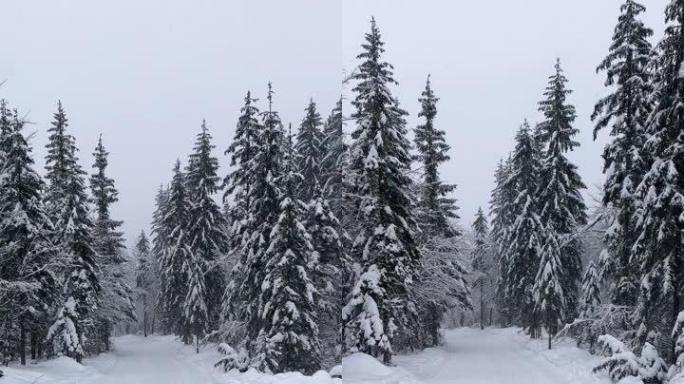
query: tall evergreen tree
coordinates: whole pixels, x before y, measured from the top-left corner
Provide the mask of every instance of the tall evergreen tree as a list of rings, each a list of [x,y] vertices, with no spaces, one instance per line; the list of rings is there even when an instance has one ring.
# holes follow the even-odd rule
[[[110,205],[118,201],[118,192],[115,187],[114,180],[108,177],[106,173],[109,153],[104,146],[101,135],[93,154],[95,160],[93,166],[96,171],[90,178],[90,183],[96,215],[93,230],[94,248],[97,254],[100,271],[100,280],[102,288],[101,297],[101,303],[96,313],[98,340],[98,348],[109,351],[109,340],[114,322],[135,320],[135,311],[133,293],[132,289],[125,280],[124,268],[128,261],[122,252],[125,248],[123,234],[119,229],[123,222],[111,219]]]
[[[485,288],[490,283],[488,274],[489,270],[489,262],[488,257],[490,253],[489,234],[489,230],[487,220],[482,208],[478,208],[472,227],[474,238],[474,242],[471,263],[472,269],[476,274],[474,282],[475,287],[479,289],[479,295],[480,325],[481,329],[484,329],[485,309]]]
[[[445,141],[444,132],[435,128],[434,121],[437,113],[436,104],[438,100],[431,88],[429,75],[420,99],[421,111],[418,116],[424,118],[424,124],[419,124],[415,130],[415,144],[418,152],[412,157],[421,164],[421,179],[418,188],[420,197],[417,203],[417,218],[422,231],[420,238],[421,253],[424,257],[424,262],[420,270],[420,277],[414,290],[420,293],[422,281],[432,281],[441,280],[457,300],[442,300],[434,296],[427,300],[422,299],[418,301],[421,327],[426,330],[428,342],[419,342],[418,346],[433,346],[439,344],[439,331],[444,313],[455,304],[466,308],[470,308],[469,287],[464,278],[466,271],[457,261],[453,255],[459,251],[446,239],[459,235],[451,220],[457,218],[455,200],[446,196],[455,189],[455,185],[447,185],[440,179],[438,167],[449,159],[447,152],[449,148]],[[440,276],[434,274],[437,269],[441,272],[450,271]]]
[[[498,265],[495,300],[497,304],[498,311],[501,315],[500,322],[504,325],[510,325],[513,321],[515,309],[510,302],[506,300],[506,292],[508,285],[506,269],[508,264],[508,259],[506,251],[507,247],[507,234],[512,225],[514,217],[511,211],[515,197],[515,184],[507,182],[512,172],[512,160],[510,154],[506,161],[500,160],[494,173],[495,185],[491,193],[490,205],[491,225],[490,235],[497,265]]]
[[[450,148],[445,139],[445,132],[436,128],[434,122],[437,112],[436,104],[439,100],[435,95],[431,87],[430,76],[428,76],[425,88],[419,101],[421,105],[421,112],[417,115],[423,118],[425,122],[416,127],[414,140],[417,151],[414,159],[420,162],[422,170],[422,176],[420,188],[420,197],[418,201],[418,218],[421,228],[428,236],[437,234],[448,237],[459,234],[450,221],[458,218],[455,199],[447,197],[457,186],[446,184],[440,179],[438,167],[450,159],[447,153]]]
[[[160,184],[155,199],[155,208],[151,225],[151,259],[154,275],[155,273],[155,289],[151,297],[154,302],[152,309],[152,316],[151,332],[154,333],[155,325],[157,319],[164,319],[162,304],[162,279],[161,274],[165,253],[169,246],[170,240],[168,237],[169,233],[166,229],[164,222],[165,215],[168,211],[168,188]]]
[[[2,157],[0,164],[0,252],[2,259],[0,266],[0,280],[4,283],[0,316],[13,324],[0,326],[0,343],[7,343],[12,336],[4,331],[18,330],[18,346],[14,346],[19,353],[22,365],[26,363],[27,334],[31,334],[32,349],[34,358],[37,341],[44,339],[51,316],[59,297],[59,280],[56,269],[50,265],[56,255],[51,240],[53,228],[42,202],[43,181],[33,168],[34,161],[31,156],[31,149],[22,131],[24,122],[19,119],[17,112],[11,113],[8,109],[4,100],[0,102],[0,138]]]
[[[157,299],[154,295],[155,289],[155,282],[157,278],[152,257],[149,241],[144,231],[141,231],[135,245],[135,251],[137,262],[137,266],[135,274],[136,287],[138,292],[138,308],[142,313],[142,327],[144,337],[147,337],[150,326],[150,320],[153,315],[153,300]]]
[[[245,325],[246,338],[242,339],[254,365],[264,369],[264,349],[267,343],[268,330],[273,325],[262,317],[261,297],[263,293],[261,284],[266,278],[265,266],[269,261],[266,254],[271,244],[271,231],[278,221],[280,209],[280,189],[277,183],[282,171],[284,133],[278,112],[273,109],[273,90],[269,82],[268,97],[268,109],[261,114],[263,128],[260,132],[258,139],[260,149],[249,163],[250,184],[249,195],[245,197],[249,204],[245,221],[242,249],[239,262],[231,275],[231,282],[227,290],[226,316],[227,320],[236,320]]]
[[[298,131],[294,148],[297,155],[297,169],[303,178],[299,187],[299,196],[302,201],[307,202],[312,199],[316,186],[323,181],[322,169],[321,164],[324,155],[324,151],[322,146],[324,137],[321,129],[322,121],[320,114],[317,111],[315,102],[311,99],[306,109],[306,114]]]
[[[207,328],[214,328],[220,316],[221,300],[225,290],[225,274],[221,262],[221,256],[228,252],[229,242],[227,234],[228,224],[219,207],[213,197],[218,191],[218,159],[212,156],[212,151],[214,147],[211,143],[211,136],[206,127],[206,122],[202,121],[202,131],[197,135],[194,151],[190,156],[187,172],[188,193],[190,205],[188,228],[188,234],[193,254],[202,259],[192,263],[192,268],[188,271],[191,275],[195,273],[194,268],[200,267],[204,268],[197,277],[205,280],[201,283],[206,290],[203,294],[206,301],[207,312],[209,323]]]
[[[222,311],[226,322],[221,326],[225,328],[232,322],[243,324],[251,310],[246,310],[243,304],[248,302],[249,298],[244,285],[246,284],[245,275],[253,256],[248,246],[252,241],[253,225],[257,224],[250,215],[253,200],[256,195],[254,188],[262,185],[254,172],[255,161],[262,150],[264,128],[259,120],[260,112],[254,104],[257,100],[251,96],[251,92],[247,92],[238,122],[233,140],[225,154],[230,156],[230,164],[233,170],[224,178],[224,205],[229,206],[228,210],[229,230],[229,253],[234,262],[224,296]]]
[[[45,196],[46,204],[52,220],[55,224],[59,219],[59,214],[62,203],[65,198],[64,193],[68,188],[68,184],[72,170],[76,167],[75,160],[75,154],[76,150],[74,137],[67,133],[68,121],[64,110],[61,101],[58,101],[57,111],[53,116],[53,120],[49,129],[48,143],[46,146],[47,154],[45,158],[46,162],[45,168],[46,172],[47,188]]]
[[[537,336],[539,321],[534,312],[533,291],[537,271],[540,261],[539,252],[544,242],[544,231],[539,215],[539,205],[535,195],[535,190],[539,175],[539,166],[535,143],[530,131],[529,125],[525,122],[516,134],[516,144],[511,163],[511,170],[505,188],[515,190],[515,197],[510,206],[511,226],[506,232],[502,252],[504,256],[500,258],[504,300],[508,303],[514,323],[529,328],[533,337]]]
[[[190,336],[189,329],[183,321],[183,307],[188,290],[187,260],[193,257],[190,236],[188,229],[190,205],[188,198],[186,186],[186,176],[181,170],[180,161],[176,160],[173,170],[174,175],[168,190],[166,200],[162,206],[161,221],[155,231],[166,240],[160,256],[160,274],[161,280],[160,305],[166,330],[182,337],[184,342],[190,343]]]
[[[264,252],[264,267],[265,273],[260,300],[260,312],[265,321],[257,338],[263,344],[258,348],[263,356],[256,356],[256,361],[272,372],[299,371],[305,374],[312,374],[320,368],[320,350],[318,322],[318,307],[319,294],[311,278],[317,261],[312,259],[313,248],[310,241],[311,237],[304,226],[305,206],[296,196],[296,188],[301,182],[301,175],[294,170],[292,148],[290,150],[281,174],[275,182],[280,189],[279,216],[275,225],[271,230],[268,247]],[[258,362],[263,359],[263,363]]]
[[[653,33],[638,17],[646,8],[633,0],[626,0],[620,7],[620,13],[608,54],[598,67],[596,71],[605,71],[607,76],[605,84],[612,92],[597,102],[592,118],[596,123],[594,131],[594,140],[601,129],[610,128],[611,142],[605,147],[603,155],[606,178],[604,190],[603,203],[616,211],[616,216],[606,235],[607,257],[602,257],[602,274],[612,278],[614,282],[611,291],[612,302],[619,305],[635,305],[638,292],[638,276],[631,262],[631,248],[637,236],[634,226],[633,216],[638,202],[635,195],[635,191],[641,180],[648,162],[642,157],[642,148],[646,140],[645,126],[651,107],[649,96],[652,88],[648,68],[651,56],[652,48],[648,39]]]
[[[684,81],[681,75],[684,55],[684,0],[672,0],[666,7],[666,23],[665,36],[658,46],[658,55],[655,65],[656,69],[654,98],[656,106],[647,121],[646,127],[648,138],[644,145],[645,157],[649,159],[650,166],[636,190],[640,203],[637,208],[635,216],[637,238],[633,248],[633,256],[641,282],[637,308],[637,319],[641,324],[641,336],[643,341],[649,332],[655,332],[659,335],[656,345],[661,355],[670,363],[674,362],[675,356],[670,335],[678,313],[683,309],[684,303],[682,299],[684,285],[682,235],[684,231],[684,137],[684,115],[683,111]]]
[[[53,212],[57,240],[70,260],[65,279],[65,293],[63,303],[57,312],[57,318],[48,331],[48,338],[53,339],[56,347],[63,353],[80,361],[84,355],[84,334],[91,331],[92,316],[98,305],[98,297],[101,289],[98,273],[97,257],[92,236],[93,224],[90,218],[84,177],[85,173],[77,162],[75,140],[65,132],[66,124],[66,117],[60,103],[53,124],[47,147],[48,151],[46,168],[49,182],[47,201]]]
[[[232,143],[224,153],[230,156],[230,165],[233,169],[224,179],[225,190],[223,199],[225,205],[232,196],[233,203],[229,210],[229,218],[231,222],[231,239],[241,239],[243,221],[247,219],[247,210],[250,203],[248,198],[251,194],[250,189],[254,175],[250,171],[251,163],[261,149],[260,140],[263,128],[258,120],[260,113],[258,109],[254,104],[257,100],[251,96],[251,92],[248,91],[238,121]],[[241,244],[236,246],[241,249]]]
[[[98,253],[102,256],[113,259],[119,259],[121,255],[121,250],[125,248],[123,234],[117,229],[124,223],[111,219],[110,206],[118,201],[118,194],[113,179],[107,176],[108,159],[109,153],[104,146],[101,134],[97,145],[93,153],[94,159],[93,167],[96,171],[90,177],[90,186],[93,198],[92,199],[95,206],[96,220],[95,234],[100,238],[96,239]]]
[[[352,116],[356,121],[356,126],[352,134],[353,143],[350,149],[348,175],[348,206],[354,207],[358,220],[352,252],[353,257],[361,263],[361,271],[343,312],[347,330],[348,345],[374,356],[382,356],[385,362],[390,361],[392,352],[392,339],[396,336],[406,336],[416,327],[417,319],[415,304],[407,287],[414,279],[421,256],[415,238],[416,222],[411,210],[414,200],[411,191],[411,180],[408,175],[411,159],[409,153],[410,144],[405,137],[406,133],[404,116],[406,112],[399,107],[398,102],[391,94],[389,86],[396,83],[392,76],[392,66],[380,58],[384,50],[379,30],[372,18],[370,33],[366,34],[362,53],[357,56],[362,62],[353,78],[357,83],[353,90],[357,94],[352,104],[357,110]]]
[[[581,255],[582,245],[578,238],[572,236],[576,230],[587,222],[586,207],[580,192],[585,187],[575,165],[567,159],[566,154],[580,144],[573,139],[579,131],[571,126],[576,117],[575,108],[566,102],[566,98],[571,92],[566,86],[567,80],[562,71],[559,59],[557,61],[554,74],[549,77],[549,81],[544,93],[544,100],[539,102],[539,111],[543,113],[544,119],[540,124],[540,135],[545,145],[540,171],[540,181],[537,193],[540,218],[544,228],[560,236],[559,242],[561,245],[560,268],[562,272],[561,281],[566,307],[564,320],[572,321],[577,313],[577,295],[582,275]]]

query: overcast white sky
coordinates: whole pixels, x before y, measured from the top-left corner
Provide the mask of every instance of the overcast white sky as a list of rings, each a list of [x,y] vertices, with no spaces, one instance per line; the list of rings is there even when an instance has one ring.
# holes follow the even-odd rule
[[[7,0],[3,3],[1,79],[7,80],[0,93],[35,123],[27,129],[37,132],[32,142],[38,165],[42,171],[46,133],[58,98],[62,99],[70,120],[70,132],[77,137],[82,165],[89,171],[98,134],[102,133],[110,155],[110,172],[120,191],[120,201],[114,208],[115,217],[124,220],[129,244],[141,229],[148,230],[156,188],[169,179],[172,164],[179,155],[183,160],[192,147],[202,119],[206,117],[225,175],[227,159],[222,155],[232,136],[244,93],[249,89],[262,98],[269,80],[273,81],[276,92],[275,103],[284,121],[298,125],[309,97],[314,97],[325,117],[338,97],[343,69],[352,70],[371,15],[375,16],[386,43],[386,59],[393,63],[400,86],[394,90],[410,114],[409,127],[415,127],[419,96],[427,74],[432,74],[434,88],[440,98],[437,126],[447,131],[453,161],[441,171],[446,179],[456,184],[464,225],[469,225],[477,206],[487,206],[495,163],[511,148],[514,132],[524,118],[537,122],[536,106],[556,57],[560,57],[574,92],[569,100],[576,105],[582,146],[572,155],[588,185],[602,183],[601,143],[592,142],[590,116],[595,100],[605,93],[602,75],[595,75],[595,68],[607,51],[621,0],[493,0],[488,2],[437,0],[268,0],[198,1],[162,0],[99,2],[83,0]],[[665,0],[648,0],[645,21],[661,36]]]

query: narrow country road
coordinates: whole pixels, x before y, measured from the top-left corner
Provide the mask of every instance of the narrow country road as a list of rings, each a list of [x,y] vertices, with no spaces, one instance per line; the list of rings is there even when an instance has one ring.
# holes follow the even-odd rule
[[[136,384],[165,383],[174,384],[215,383],[211,375],[211,363],[204,367],[194,363],[192,354],[188,354],[188,348],[170,336],[157,336],[145,338],[138,336],[124,336],[115,339],[115,350],[110,354],[91,359],[88,364],[102,373],[102,377],[91,384]]]
[[[590,371],[599,359],[569,343],[556,344],[549,352],[544,341],[532,340],[515,329],[487,329],[483,331],[469,328],[462,328],[445,332],[445,345],[413,354],[395,357],[398,368],[407,371],[421,383],[430,384],[551,384],[610,384],[606,378]]]
[[[67,358],[60,358],[43,362],[34,366],[6,368],[6,377],[1,380],[2,384],[117,384],[211,384],[219,382],[218,378],[212,375],[215,371],[212,367],[217,358],[214,352],[204,352],[198,355],[171,336],[153,336],[146,338],[131,335],[114,338],[114,351],[84,360],[83,366]],[[229,382],[225,377],[220,383]]]
[[[24,366],[13,365],[3,369],[5,376],[0,379],[0,384],[218,384],[341,384],[341,380],[332,378],[323,370],[311,376],[305,376],[297,372],[289,372],[276,375],[265,374],[252,369],[245,373],[233,372],[226,373],[213,366],[221,358],[215,345],[207,345],[196,354],[194,348],[184,345],[173,336],[153,336],[147,337],[129,335],[113,338],[113,351],[84,360],[82,365],[67,357],[62,357]]]

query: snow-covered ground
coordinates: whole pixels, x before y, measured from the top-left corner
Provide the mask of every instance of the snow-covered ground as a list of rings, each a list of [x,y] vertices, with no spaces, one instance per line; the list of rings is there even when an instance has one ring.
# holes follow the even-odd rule
[[[363,384],[550,384],[610,384],[609,380],[602,374],[594,374],[590,372],[600,359],[583,350],[577,348],[570,342],[561,342],[554,344],[552,350],[547,350],[546,341],[532,340],[517,329],[487,329],[483,331],[469,328],[462,328],[445,332],[445,345],[413,354],[393,357],[396,367],[389,368],[380,364],[367,355],[357,354],[343,360],[344,383]]]
[[[340,384],[342,380],[332,379],[324,371],[309,377],[296,373],[274,375],[267,375],[252,371],[244,373],[225,373],[212,365],[220,358],[215,346],[208,346],[202,349],[199,354],[195,354],[193,348],[184,345],[171,336],[154,336],[146,338],[139,336],[125,336],[114,339],[114,351],[84,361],[83,365],[64,357],[22,367],[20,366],[2,367],[6,377],[0,378],[0,384],[181,384]]]
[[[594,375],[591,370],[601,359],[575,347],[571,342],[558,342],[548,351],[544,340],[531,340],[517,329],[480,329],[462,328],[446,332],[443,346],[408,355],[394,356],[395,367],[387,367],[367,355],[355,354],[345,359],[343,364],[344,380],[332,379],[325,371],[309,377],[296,373],[267,375],[252,371],[245,373],[224,373],[212,365],[220,358],[215,346],[208,346],[195,355],[193,348],[183,345],[171,336],[156,336],[145,338],[138,336],[125,336],[114,339],[114,352],[88,359],[81,365],[68,358],[60,358],[23,367],[15,366],[3,368],[6,376],[0,379],[0,384],[213,384],[348,384],[573,384],[610,384],[604,374]]]

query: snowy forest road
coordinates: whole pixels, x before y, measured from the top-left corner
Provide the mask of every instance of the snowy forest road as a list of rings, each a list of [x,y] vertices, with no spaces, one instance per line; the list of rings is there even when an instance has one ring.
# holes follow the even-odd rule
[[[290,372],[277,375],[264,374],[251,369],[245,373],[233,372],[225,373],[213,365],[221,358],[215,345],[211,344],[200,347],[200,354],[195,353],[194,347],[184,345],[174,336],[152,336],[145,338],[141,336],[128,335],[114,338],[113,351],[85,359],[82,365],[67,357],[62,357],[24,366],[13,365],[3,369],[6,376],[0,379],[0,384],[217,384],[340,384],[341,380],[332,378],[325,372],[321,371],[311,376],[305,376],[297,372]]]
[[[445,342],[443,346],[413,354],[394,357],[399,368],[407,371],[422,384],[519,384],[609,384],[610,382],[604,375],[591,373],[599,358],[575,347],[572,343],[562,342],[555,344],[552,350],[547,350],[545,341],[531,339],[516,329],[487,329],[482,332],[478,329],[463,328],[445,331]]]
[[[23,367],[11,366],[5,369],[6,376],[0,379],[1,384],[212,384],[326,384],[343,382],[357,384],[589,384],[611,384],[604,374],[593,374],[592,369],[601,359],[575,347],[571,342],[554,343],[552,350],[547,350],[545,340],[532,340],[518,329],[485,329],[461,328],[445,331],[445,345],[412,354],[394,356],[395,367],[386,367],[367,355],[357,354],[348,359],[348,364],[343,363],[344,381],[331,379],[326,375],[307,377],[295,372],[276,376],[259,374],[255,371],[247,374],[226,374],[212,366],[220,358],[214,346],[208,346],[195,355],[194,348],[181,344],[174,336],[122,336],[114,339],[114,351],[86,359],[82,366],[66,356]]]
[[[46,361],[33,366],[19,367],[11,367],[6,370],[7,376],[1,384],[23,384],[27,383],[44,384],[152,384],[156,383],[173,384],[198,384],[227,383],[226,379],[219,381],[217,377],[212,376],[212,365],[217,359],[217,354],[204,351],[198,355],[171,336],[153,336],[146,338],[139,336],[122,336],[114,339],[114,350],[86,360],[83,366],[66,357]]]
[[[93,384],[138,384],[161,383],[178,384],[203,383],[210,384],[219,382],[214,380],[208,367],[196,364],[191,359],[192,355],[187,354],[187,347],[170,337],[154,337],[142,338],[138,336],[125,336],[116,339],[115,351],[90,360],[89,365],[103,373],[103,377],[93,382]]]

